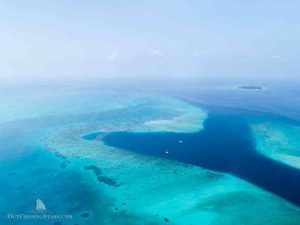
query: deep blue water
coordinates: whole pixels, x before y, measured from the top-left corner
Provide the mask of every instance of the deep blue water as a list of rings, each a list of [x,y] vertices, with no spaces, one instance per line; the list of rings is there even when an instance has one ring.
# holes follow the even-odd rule
[[[265,157],[255,150],[255,142],[252,136],[246,120],[241,117],[234,115],[211,113],[205,122],[203,130],[195,133],[187,133],[160,132],[146,133],[124,132],[114,132],[109,134],[104,137],[103,142],[108,145],[135,152],[179,161],[203,167],[211,170],[228,173],[234,175],[273,193],[299,206],[300,206],[300,171],[296,169]],[[84,138],[90,140],[94,139],[100,133],[94,133],[85,136]]]

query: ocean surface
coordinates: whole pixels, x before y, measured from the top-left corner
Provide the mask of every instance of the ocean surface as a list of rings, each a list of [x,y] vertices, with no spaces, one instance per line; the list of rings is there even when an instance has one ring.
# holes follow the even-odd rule
[[[231,174],[252,183],[273,193],[278,195],[295,204],[300,206],[300,170],[283,164],[268,158],[259,153],[255,148],[255,141],[247,124],[246,120],[239,116],[224,114],[217,114],[211,113],[205,122],[203,131],[188,134],[169,132],[142,133],[130,132],[113,132],[106,135],[102,140],[105,144],[141,154],[146,154],[196,165],[207,169]],[[93,140],[99,135],[105,135],[102,133],[93,133],[85,136],[86,139]]]
[[[262,224],[300,224],[300,166],[299,133],[300,121],[298,117],[300,108],[291,88],[256,91],[235,90],[232,85],[208,89],[190,90],[147,90],[144,95],[137,91],[105,91],[94,88],[81,88],[75,87],[47,89],[31,88],[19,93],[2,93],[0,107],[0,224],[35,225],[115,225],[194,224]],[[48,210],[40,212],[36,207],[36,199],[41,199]],[[283,104],[273,99],[280,95],[279,99],[288,98]],[[24,218],[28,215],[37,215],[45,218]],[[280,152],[273,152],[276,147],[280,146]]]

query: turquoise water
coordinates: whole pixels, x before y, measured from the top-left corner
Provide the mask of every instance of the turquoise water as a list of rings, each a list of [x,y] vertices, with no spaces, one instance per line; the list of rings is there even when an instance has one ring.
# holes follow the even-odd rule
[[[146,154],[196,165],[208,169],[220,172],[229,173],[254,184],[282,197],[299,206],[300,204],[300,171],[296,169],[270,159],[260,154],[255,148],[255,141],[252,136],[251,132],[246,120],[238,116],[222,114],[215,114],[211,113],[205,122],[203,131],[187,134],[183,133],[161,132],[147,133],[125,132],[115,132],[107,134],[102,140],[105,144],[127,150],[142,154]],[[102,133],[92,133],[83,137],[88,140],[94,140],[100,135],[105,135]]]
[[[95,180],[94,174],[85,168],[95,163],[91,160],[75,158],[69,158],[58,155],[44,148],[37,140],[41,130],[45,129],[52,122],[46,123],[44,119],[36,122],[32,120],[18,122],[9,124],[10,129],[7,129],[7,124],[2,127],[8,132],[1,132],[1,137],[8,141],[8,135],[14,137],[14,141],[1,142],[2,151],[4,149],[11,152],[15,150],[16,152],[8,156],[4,154],[1,160],[0,189],[1,194],[0,205],[0,224],[44,224],[48,225],[59,224],[108,224],[110,220],[114,224],[120,224],[123,218],[110,211],[110,208],[114,208],[113,200],[102,194],[97,180]],[[26,214],[35,213],[36,199],[42,199],[50,213],[48,214],[68,215],[72,215],[72,219],[43,219],[39,220],[29,219],[8,219],[9,214]],[[57,118],[54,124],[61,122],[64,118]],[[28,128],[25,133],[21,132],[21,128]]]
[[[247,116],[258,116],[252,114],[234,115],[229,108],[228,113],[214,114],[212,109],[183,102],[173,98],[167,98],[151,94],[144,96],[131,94],[88,92],[76,90],[66,93],[59,91],[53,94],[42,94],[39,100],[35,101],[25,96],[14,97],[14,104],[10,101],[2,101],[1,105],[9,110],[0,114],[0,193],[0,224],[90,225],[105,225],[126,224],[131,225],[152,224],[261,224],[261,220],[271,224],[297,224],[300,220],[299,201],[299,169],[278,162],[255,151],[256,140],[248,123]],[[26,214],[35,213],[36,199],[41,199],[46,206],[49,214],[72,215],[72,219],[48,219],[40,220],[8,219],[8,214]],[[265,120],[269,117],[264,115],[261,119]]]
[[[33,120],[7,123],[1,126],[1,150],[2,154],[1,163],[1,172],[0,177],[1,185],[0,214],[1,212],[0,224],[54,224],[60,222],[58,219],[44,220],[11,220],[7,219],[8,214],[24,214],[29,213],[35,210],[35,203],[36,199],[41,198],[45,202],[48,209],[54,214],[73,214],[73,220],[65,220],[63,224],[74,224],[75,221],[82,223],[81,213],[90,211],[94,209],[94,205],[98,198],[91,190],[91,188],[84,181],[83,176],[79,171],[67,169],[73,165],[66,164],[68,161],[70,164],[83,163],[79,160],[75,161],[71,159],[66,159],[58,156],[53,153],[46,150],[36,141],[41,132],[38,130],[45,130],[49,123],[39,122]],[[87,219],[88,223],[84,222],[86,224],[94,224]]]
[[[74,218],[71,220],[67,219],[63,220],[64,224],[72,224],[77,223],[92,224],[94,223],[87,218],[86,221],[82,221],[80,214],[93,211],[98,198],[91,190],[89,186],[84,183],[83,175],[76,171],[60,167],[64,161],[51,153],[38,150],[33,153],[28,155],[24,155],[22,159],[11,161],[1,166],[2,171],[4,171],[1,175],[1,215],[12,213],[16,214],[21,213],[28,213],[35,210],[35,200],[39,198],[43,199],[48,209],[54,214],[71,214]],[[1,217],[1,224],[54,224],[62,221],[58,219],[44,220],[40,221],[32,220],[11,220]]]

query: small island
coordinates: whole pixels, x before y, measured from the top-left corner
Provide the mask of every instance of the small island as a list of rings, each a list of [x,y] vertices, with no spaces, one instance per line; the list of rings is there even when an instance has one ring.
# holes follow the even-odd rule
[[[237,87],[240,89],[255,90],[261,90],[264,88],[262,86],[254,85],[246,85],[245,86],[241,86]]]

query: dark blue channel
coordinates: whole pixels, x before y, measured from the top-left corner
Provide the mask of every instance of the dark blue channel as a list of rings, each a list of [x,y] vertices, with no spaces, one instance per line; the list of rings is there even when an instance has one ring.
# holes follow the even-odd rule
[[[275,194],[280,196],[296,205],[300,206],[300,170],[265,157],[255,150],[255,144],[246,120],[238,116],[218,114],[210,114],[204,124],[204,129],[198,132],[186,134],[186,133],[161,132],[145,133],[123,132],[113,132],[104,136],[102,140],[105,144],[138,153],[161,157],[195,165],[208,169],[221,172],[229,173],[247,181]],[[94,133],[83,137],[90,140],[95,138],[101,133]]]

